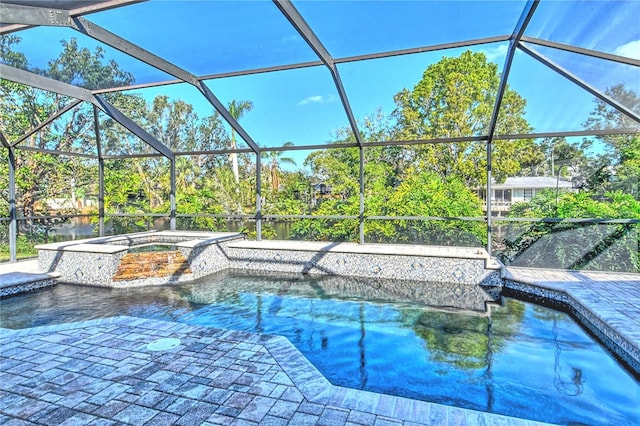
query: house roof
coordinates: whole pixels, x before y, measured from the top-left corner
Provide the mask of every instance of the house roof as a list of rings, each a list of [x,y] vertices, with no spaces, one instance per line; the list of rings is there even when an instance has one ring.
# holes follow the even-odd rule
[[[537,176],[533,177],[508,177],[505,182],[501,184],[496,184],[492,185],[492,189],[512,189],[529,188],[533,189],[556,188],[572,188],[573,186],[571,181],[566,179],[549,176]]]

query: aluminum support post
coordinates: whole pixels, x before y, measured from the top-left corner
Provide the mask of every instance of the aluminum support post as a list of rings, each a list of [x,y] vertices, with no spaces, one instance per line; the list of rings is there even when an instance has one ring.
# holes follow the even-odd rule
[[[487,174],[486,197],[486,210],[487,232],[487,251],[490,256],[492,252],[492,233],[493,229],[492,216],[492,205],[491,201],[492,195],[492,147],[493,145],[491,140],[489,140],[486,145],[487,167]]]
[[[99,123],[99,111],[96,105],[93,106],[94,124],[94,128],[96,139],[96,144],[98,156],[98,181],[99,185],[98,190],[98,203],[99,225],[99,236],[102,237],[105,235],[105,219],[104,196],[104,161],[101,143],[101,137]]]
[[[170,159],[170,231],[176,231],[176,157]]]
[[[105,187],[104,182],[104,159],[99,157],[98,161],[99,183],[99,192],[98,196],[99,200],[99,236],[102,237],[105,235],[105,214],[104,191]]]
[[[359,244],[365,244],[364,219],[364,204],[365,200],[364,193],[364,147],[360,145],[359,150]]]
[[[526,4],[510,38],[510,42],[504,64],[493,110],[489,125],[487,147],[487,180],[486,193],[487,209],[486,213],[487,227],[487,251],[490,255],[492,251],[492,207],[491,203],[492,191],[492,144],[495,134],[502,101],[507,88],[507,83],[511,67],[516,49],[539,3],[539,0],[529,0]]]
[[[15,176],[16,168],[15,151],[13,147],[8,147],[9,178],[9,215],[10,219],[9,232],[9,240],[10,262],[17,262],[17,221],[16,198],[16,187]]]
[[[261,158],[261,153],[260,151],[256,153],[256,240],[261,242],[262,236],[262,197],[261,174],[261,169],[262,165]]]

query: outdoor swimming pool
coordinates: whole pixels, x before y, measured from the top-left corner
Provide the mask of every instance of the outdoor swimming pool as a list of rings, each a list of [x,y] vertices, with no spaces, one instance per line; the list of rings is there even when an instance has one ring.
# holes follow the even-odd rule
[[[250,331],[284,335],[334,384],[512,416],[561,424],[640,424],[640,384],[567,314],[513,299],[503,299],[500,305],[493,303],[497,295],[469,285],[415,284],[330,277],[290,276],[286,277],[254,276],[233,272],[225,272],[183,285],[129,289],[110,289],[64,285],[2,300],[0,327],[21,328],[117,315],[127,315]],[[488,305],[490,315],[483,311]]]

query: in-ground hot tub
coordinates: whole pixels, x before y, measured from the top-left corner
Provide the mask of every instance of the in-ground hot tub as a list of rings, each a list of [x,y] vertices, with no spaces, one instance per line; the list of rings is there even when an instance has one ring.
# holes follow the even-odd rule
[[[40,270],[60,273],[59,281],[89,285],[113,287],[127,287],[145,285],[159,285],[192,280],[228,268],[229,262],[225,247],[231,241],[244,239],[243,234],[223,232],[163,231],[128,234],[117,236],[40,245],[36,246]],[[129,253],[132,248],[152,245],[173,246],[153,252]]]

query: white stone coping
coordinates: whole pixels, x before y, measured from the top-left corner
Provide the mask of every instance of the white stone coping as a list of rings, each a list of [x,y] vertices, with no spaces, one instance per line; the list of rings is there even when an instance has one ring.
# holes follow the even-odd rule
[[[55,272],[45,273],[16,272],[15,272],[12,272],[4,274],[0,274],[0,289],[4,288],[8,288],[20,285],[29,284],[35,282],[53,279],[57,278],[61,275]]]
[[[69,245],[67,246],[63,246],[53,250],[55,251],[72,252],[97,253],[104,254],[112,254],[127,251],[129,247],[122,245],[96,244],[86,244],[80,243],[78,244]],[[39,250],[43,249],[35,247]]]
[[[155,237],[166,237],[191,238],[191,240],[180,242],[176,244],[176,246],[189,248],[216,243],[239,238],[243,238],[243,234],[231,232],[212,232],[190,231],[151,231],[108,237],[100,237],[78,240],[36,245],[37,250],[65,251],[78,252],[103,253],[110,254],[125,251],[130,247],[117,243],[125,241],[134,241],[146,238]]]
[[[158,232],[152,231],[136,233],[123,235],[103,237],[97,237],[78,240],[74,240],[52,243],[36,245],[34,249],[41,250],[58,250],[75,245],[87,244],[98,245],[107,245],[111,242],[125,241],[127,240],[141,238],[154,235],[158,235]]]
[[[424,246],[420,245],[376,244],[360,244],[345,242],[318,242],[300,241],[266,240],[260,241],[244,240],[230,243],[228,247],[234,249],[279,250],[293,251],[320,252],[364,254],[396,256],[409,256],[472,259],[486,260],[488,267],[499,269],[501,265],[496,260],[491,258],[485,249],[477,247]]]

